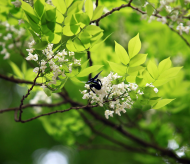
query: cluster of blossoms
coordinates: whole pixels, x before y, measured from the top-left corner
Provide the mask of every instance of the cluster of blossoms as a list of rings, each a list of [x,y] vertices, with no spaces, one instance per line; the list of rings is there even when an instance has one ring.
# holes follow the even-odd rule
[[[144,94],[143,91],[140,90],[138,85],[135,83],[130,83],[126,84],[123,82],[122,82],[118,84],[114,84],[114,81],[116,81],[122,77],[117,75],[117,74],[118,73],[114,74],[111,72],[108,76],[101,79],[102,84],[102,88],[99,90],[95,90],[97,89],[93,87],[93,89],[95,92],[95,93],[91,91],[89,92],[87,91],[91,88],[90,87],[88,84],[85,84],[85,88],[88,89],[88,90],[84,90],[80,92],[83,94],[83,99],[88,99],[92,105],[94,103],[99,104],[99,106],[103,107],[105,103],[108,103],[109,109],[108,108],[105,112],[105,116],[107,120],[108,119],[110,115],[112,118],[114,113],[120,116],[121,116],[121,112],[125,113],[126,111],[126,109],[131,109],[134,102],[130,96],[130,93],[133,92],[136,94],[136,99],[138,99],[138,95],[142,95]],[[146,87],[155,87],[151,84],[146,84]],[[156,93],[158,92],[158,88],[154,88],[154,92]]]
[[[75,53],[73,52],[69,52],[65,51],[65,49],[62,51],[53,52],[53,44],[48,44],[47,48],[43,50],[42,49],[42,54],[40,57],[41,60],[39,60],[39,58],[38,54],[34,54],[35,50],[33,47],[35,45],[35,41],[34,40],[30,43],[29,44],[29,49],[25,49],[28,51],[28,55],[26,58],[26,60],[31,60],[36,61],[39,65],[39,67],[35,67],[33,71],[33,72],[38,73],[40,69],[43,72],[41,73],[46,73],[46,68],[50,68],[50,69],[53,74],[52,79],[53,80],[48,83],[49,85],[54,84],[56,84],[56,80],[59,75],[61,75],[64,77],[66,76],[65,73],[71,73],[73,68],[81,65],[81,60],[76,59],[75,57]],[[69,69],[65,71],[65,67],[63,67],[63,65],[65,66]]]
[[[44,103],[51,104],[52,102],[52,101],[51,97],[49,97],[45,94],[46,93],[42,91],[38,91],[33,99],[31,99],[29,103],[32,104]],[[42,109],[41,107],[33,107],[36,113],[40,113]]]
[[[4,59],[8,59],[10,56],[10,51],[15,47],[21,47],[22,43],[20,42],[21,38],[21,37],[25,35],[25,29],[21,27],[20,26],[17,30],[17,28],[14,27],[16,26],[11,25],[7,22],[0,22],[0,28],[3,29],[4,29],[2,33],[0,33],[0,47],[2,47],[2,51],[1,49],[0,54],[5,55],[3,58]]]
[[[173,27],[175,22],[177,22],[176,30],[179,31],[179,32],[181,36],[183,31],[184,32],[188,34],[190,29],[190,21],[184,22],[186,21],[182,18],[188,13],[184,10],[183,11],[183,7],[179,6],[173,7],[172,9],[173,4],[170,4],[176,2],[176,0],[161,0],[159,3],[159,7],[151,14],[154,14],[150,16],[148,21],[149,23],[153,20],[156,20],[163,23],[164,24],[168,23],[170,27],[174,28]],[[157,18],[154,16],[152,16],[156,13],[160,13],[162,11],[166,11],[168,13],[167,17],[163,16],[159,18]],[[142,14],[142,19],[146,19],[147,17],[147,15],[145,13],[143,16]],[[185,0],[184,3],[186,4],[190,3],[190,0]],[[145,2],[144,7],[143,5],[144,9],[149,3],[150,2]],[[185,27],[184,25],[185,23]]]

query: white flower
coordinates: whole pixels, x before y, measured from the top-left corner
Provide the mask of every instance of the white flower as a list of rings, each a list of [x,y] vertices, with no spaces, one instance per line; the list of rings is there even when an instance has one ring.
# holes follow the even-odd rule
[[[162,22],[164,24],[168,23],[167,22],[167,21],[166,17],[161,17],[163,18],[157,18],[157,21]]]
[[[4,55],[3,59],[8,59],[10,57],[10,53],[6,52],[8,53],[5,53],[5,57]]]
[[[42,84],[41,88],[45,89],[46,87],[46,85],[44,84]]]
[[[190,27],[189,26],[185,26],[183,30],[185,32],[188,34],[190,29]]]
[[[39,67],[35,67],[33,70],[33,72],[38,73],[39,71]]]
[[[154,92],[157,93],[158,93],[158,89],[156,88],[154,88]]]
[[[182,34],[182,32],[184,29],[183,23],[181,23],[177,26],[176,30],[178,30],[180,34],[181,36]]]
[[[13,43],[9,45],[8,48],[11,49],[15,46],[14,45]]]
[[[106,119],[109,119],[109,116],[113,117],[113,115],[114,111],[107,110],[106,109],[105,114]]]
[[[166,6],[166,10],[169,14],[172,10],[172,7],[170,6]]]

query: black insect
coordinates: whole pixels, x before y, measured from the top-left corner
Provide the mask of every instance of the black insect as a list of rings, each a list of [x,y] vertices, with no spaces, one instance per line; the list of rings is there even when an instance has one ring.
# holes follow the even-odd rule
[[[100,73],[103,71],[99,72],[94,78],[92,78],[86,83],[89,84],[90,87],[90,89],[94,93],[96,92],[94,90],[92,90],[93,87],[96,88],[97,90],[100,90],[102,86],[101,80],[97,79]],[[97,79],[97,80],[96,80]]]

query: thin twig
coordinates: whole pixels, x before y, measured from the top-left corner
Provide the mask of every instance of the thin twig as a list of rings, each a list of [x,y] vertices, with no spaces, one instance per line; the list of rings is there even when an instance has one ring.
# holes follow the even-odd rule
[[[39,71],[36,77],[33,82],[33,84],[29,90],[28,91],[26,95],[22,97],[24,98],[21,99],[21,101],[19,109],[20,110],[19,115],[19,120],[17,117],[18,110],[15,110],[15,121],[17,122],[21,121],[21,117],[23,110],[22,112],[22,107],[24,99],[27,98],[30,93],[30,92],[33,88],[35,85],[36,81],[39,76],[41,72],[42,71]]]

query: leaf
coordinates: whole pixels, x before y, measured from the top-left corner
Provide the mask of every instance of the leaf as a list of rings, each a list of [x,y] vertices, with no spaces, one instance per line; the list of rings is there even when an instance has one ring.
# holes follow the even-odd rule
[[[163,60],[159,63],[158,68],[159,74],[160,74],[165,71],[169,69],[170,68],[172,63],[171,62],[170,57],[168,57],[168,58]]]
[[[78,12],[82,10],[83,5],[83,1],[75,1],[68,9],[67,11],[67,15],[71,15]]]
[[[33,46],[34,49],[39,50],[43,50],[48,46],[48,42],[44,41],[43,41],[39,43],[38,43]]]
[[[89,25],[90,21],[90,20],[89,16],[85,13],[78,13],[74,14],[74,16],[75,17],[77,22],[80,26],[82,28],[83,28],[87,25]]]
[[[66,10],[66,5],[64,0],[52,0],[53,5],[63,14],[65,14]]]
[[[147,69],[151,76],[155,79],[157,79],[158,75],[158,69],[155,63],[156,62],[152,62],[151,60],[148,62]]]
[[[127,67],[120,64],[114,63],[115,62],[110,62],[108,61],[109,64],[112,70],[120,75],[122,75],[122,76],[126,74],[126,71]]]
[[[161,86],[169,81],[171,79],[162,79],[161,80],[157,80],[152,84],[156,87]]]
[[[49,21],[55,21],[56,19],[56,8],[54,8],[52,9],[46,10],[46,19]]]
[[[146,61],[147,54],[139,54],[137,55],[131,59],[129,65],[130,67],[134,67],[138,66],[142,64]]]
[[[85,49],[85,48],[81,41],[77,38],[74,40],[74,45],[78,52],[79,51],[84,51]]]
[[[17,77],[22,79],[23,78],[23,74],[20,70],[18,66],[14,63],[10,61],[10,64],[13,70],[13,71]]]
[[[135,73],[133,72],[141,71],[145,69],[146,68],[141,66],[138,66],[134,67],[129,67],[128,70],[128,74]]]
[[[174,67],[172,68],[171,68],[163,72],[158,78],[159,80],[162,79],[166,79],[171,78],[177,75],[179,72],[183,67]]]
[[[89,67],[82,70],[77,76],[78,77],[82,77],[90,75],[89,74],[94,72],[98,70],[105,65],[95,65],[90,67]]]
[[[84,32],[80,33],[79,38],[83,44],[86,49],[88,49],[89,48],[91,44],[90,43],[90,39],[91,37],[88,32],[82,31]]]
[[[159,101],[158,102],[153,108],[154,109],[158,109],[163,107],[170,103],[170,102],[174,100],[175,99],[163,99]]]
[[[63,34],[66,36],[72,36],[78,34],[80,31],[80,26],[78,25],[73,25],[69,26],[67,25],[63,27]]]
[[[103,32],[103,31],[100,27],[93,25],[88,25],[84,30],[84,31],[89,33],[90,35],[94,35],[98,33]]]
[[[129,63],[129,59],[130,60],[128,55],[125,49],[119,44],[115,41],[115,51],[117,55],[118,56],[119,56],[121,62],[125,65],[127,65]]]
[[[34,4],[34,8],[39,17],[42,17],[44,10],[45,0],[36,0]]]
[[[88,58],[88,60],[84,62],[81,66],[81,70],[85,69],[87,67],[89,60]]]
[[[147,4],[146,9],[147,7],[147,15],[150,16],[151,16],[154,10],[153,6],[151,4]]]
[[[65,5],[66,3],[67,8],[71,5],[74,0],[65,0]]]
[[[52,92],[50,89],[46,88],[43,89],[45,93],[48,97],[51,96]]]
[[[32,20],[33,21],[36,23],[39,23],[39,19],[35,13],[32,7],[27,3],[23,1],[20,2],[22,2],[22,6],[21,6],[27,16],[29,16]]]
[[[79,78],[73,77],[69,79],[75,84],[83,84],[85,83],[81,81],[78,79]]]
[[[27,71],[27,68],[26,61],[24,60],[21,67],[22,69],[22,73],[25,75]]]
[[[98,49],[100,45],[104,42],[105,42],[105,41],[112,33],[108,35],[104,40],[100,41],[95,44],[93,44],[93,45],[90,49],[91,52],[97,51],[95,50]]]
[[[129,41],[128,46],[128,50],[130,59],[139,53],[139,52],[141,48],[141,42],[139,36],[139,34],[136,35],[136,36]]]
[[[93,15],[93,4],[91,0],[86,0],[85,5],[85,11],[89,17],[90,19],[90,21]]]
[[[100,18],[103,12],[103,8],[105,8],[103,6],[99,6],[94,10],[93,14],[92,21],[97,19]]]
[[[74,45],[73,41],[70,39],[69,39],[66,44],[67,49],[70,51],[77,52],[77,50]]]
[[[143,78],[146,83],[152,83],[154,80],[146,69],[145,71],[144,69],[143,74]]]

